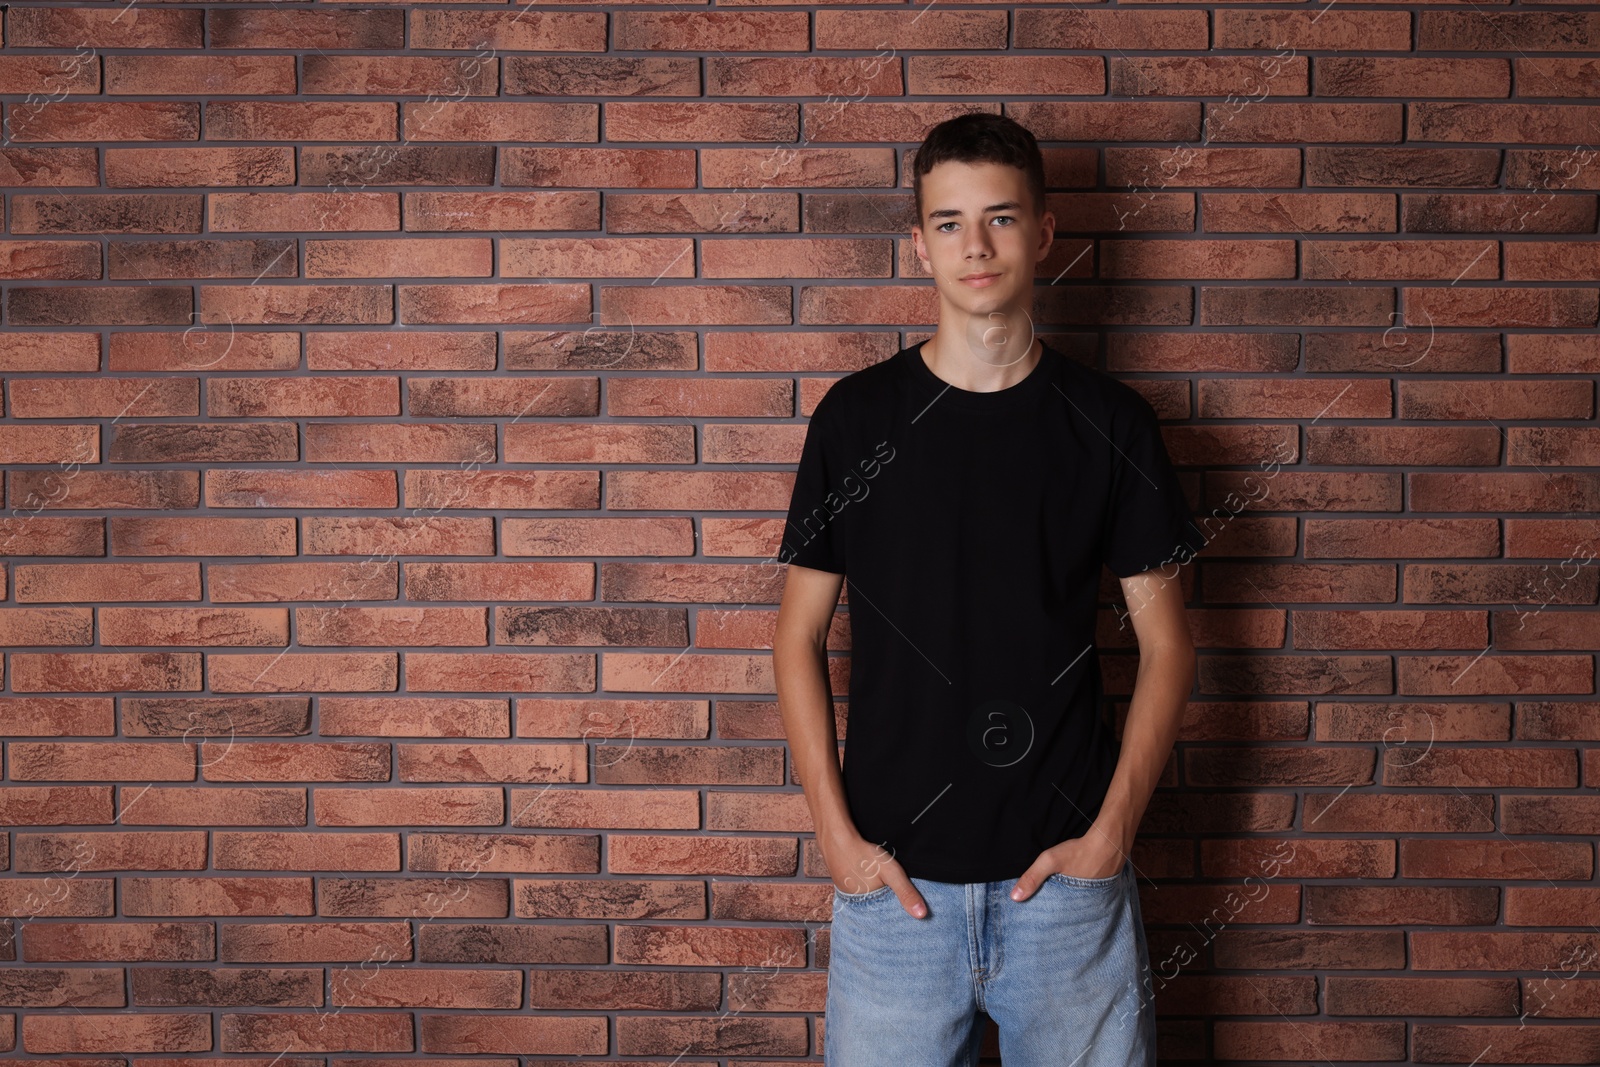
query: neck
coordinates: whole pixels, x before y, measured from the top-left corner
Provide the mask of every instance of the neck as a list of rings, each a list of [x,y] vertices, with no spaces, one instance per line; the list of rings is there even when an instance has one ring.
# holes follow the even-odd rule
[[[1042,342],[1029,331],[1020,337],[1012,336],[1006,344],[968,344],[963,337],[942,328],[922,345],[921,354],[924,361],[937,376],[957,387],[971,391],[986,392],[1008,388],[1027,377],[1042,356]]]

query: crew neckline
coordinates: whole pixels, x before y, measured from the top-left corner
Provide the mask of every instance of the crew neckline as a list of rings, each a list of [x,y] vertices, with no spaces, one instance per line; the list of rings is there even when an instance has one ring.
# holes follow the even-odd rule
[[[1053,376],[1055,354],[1050,345],[1041,339],[1041,352],[1036,365],[1022,380],[1002,389],[984,392],[964,389],[947,382],[934,373],[923,358],[922,350],[927,339],[905,349],[903,354],[909,371],[924,389],[936,392],[939,403],[953,403],[972,408],[989,408],[1006,407],[1034,396]]]

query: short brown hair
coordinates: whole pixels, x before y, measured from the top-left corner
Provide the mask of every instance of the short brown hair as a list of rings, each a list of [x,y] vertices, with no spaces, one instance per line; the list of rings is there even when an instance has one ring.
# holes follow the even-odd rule
[[[1009,117],[987,113],[968,113],[941,122],[931,129],[915,152],[913,164],[913,189],[919,226],[924,218],[922,179],[936,164],[948,161],[971,163],[985,162],[1013,166],[1023,171],[1033,200],[1036,214],[1042,215],[1045,209],[1045,182],[1042,156],[1035,137],[1028,129]]]

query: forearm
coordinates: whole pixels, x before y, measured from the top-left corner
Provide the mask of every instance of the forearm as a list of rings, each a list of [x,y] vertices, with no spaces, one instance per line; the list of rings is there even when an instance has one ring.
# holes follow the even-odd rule
[[[1182,726],[1188,695],[1194,685],[1196,657],[1191,645],[1169,645],[1142,652],[1124,731],[1118,765],[1094,823],[1126,852],[1131,848],[1134,836]]]
[[[816,835],[821,839],[853,827],[843,785],[825,649],[804,640],[774,641],[773,656],[780,710],[790,753],[811,814]]]

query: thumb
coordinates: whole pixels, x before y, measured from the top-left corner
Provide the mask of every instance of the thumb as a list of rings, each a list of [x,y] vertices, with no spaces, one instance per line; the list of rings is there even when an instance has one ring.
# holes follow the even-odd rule
[[[916,918],[924,918],[929,913],[924,899],[909,877],[902,873],[900,877],[903,882],[903,889],[897,888],[897,895],[902,905],[909,914]]]
[[[1021,901],[1029,899],[1053,872],[1037,863],[1029,867],[1019,878],[1010,895],[1012,900]]]

